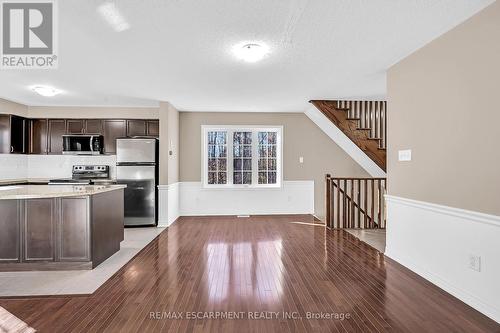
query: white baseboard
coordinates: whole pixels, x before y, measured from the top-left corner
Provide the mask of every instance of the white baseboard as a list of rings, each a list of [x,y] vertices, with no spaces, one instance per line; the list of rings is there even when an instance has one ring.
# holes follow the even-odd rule
[[[179,216],[179,183],[176,183],[168,185],[158,185],[159,205],[159,212],[158,227],[167,227],[171,225]]]
[[[500,217],[481,213],[387,195],[386,197],[388,214],[386,255],[403,265],[497,322],[500,322],[500,286],[498,282],[500,278]],[[469,255],[481,256],[481,272],[469,268]]]
[[[180,183],[180,216],[186,216],[217,215],[255,215],[288,214],[314,214],[314,181],[284,181],[282,188],[224,189],[209,189],[203,188],[201,182],[184,182]]]

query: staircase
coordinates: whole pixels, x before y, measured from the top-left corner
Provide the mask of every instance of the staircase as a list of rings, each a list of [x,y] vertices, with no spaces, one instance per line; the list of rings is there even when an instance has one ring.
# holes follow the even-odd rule
[[[369,157],[375,163],[384,171],[386,171],[386,101],[362,101],[340,100],[311,100],[310,102],[320,111]]]

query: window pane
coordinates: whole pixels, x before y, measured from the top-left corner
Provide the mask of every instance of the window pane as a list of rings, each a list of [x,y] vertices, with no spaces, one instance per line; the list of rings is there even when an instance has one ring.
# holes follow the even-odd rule
[[[234,145],[233,148],[233,156],[236,157],[242,157],[243,153],[242,150],[243,150],[242,146],[236,145]]]
[[[243,183],[243,179],[242,175],[244,175],[240,172],[235,172],[233,175],[233,183],[236,184],[241,184]]]
[[[221,145],[227,144],[226,143],[226,132],[217,132],[216,143],[216,144]]]
[[[227,151],[226,146],[217,145],[216,147],[215,145],[215,156],[218,157],[226,157],[227,155]]]
[[[215,146],[211,145],[209,145],[207,149],[208,149],[208,157],[215,157]]]
[[[233,168],[235,171],[242,170],[243,162],[242,164],[242,159],[234,159],[233,162]]]
[[[277,181],[276,177],[277,179],[276,175],[277,176],[276,172],[269,172],[268,175],[268,184],[276,184]]]
[[[265,146],[259,146],[259,156],[262,157],[267,157],[267,147]]]
[[[220,171],[225,171],[226,169],[227,162],[226,159],[217,159],[217,169]]]
[[[267,170],[267,159],[259,159],[258,165],[258,169],[261,170]]]
[[[252,144],[252,132],[244,132],[244,136],[243,143],[246,144]]]
[[[267,144],[267,132],[259,132],[258,134],[258,138],[259,144]]]
[[[250,172],[244,172],[243,175],[243,183],[246,184],[250,185],[252,182],[252,173]]]
[[[243,162],[243,170],[250,171],[252,170],[252,160],[250,159],[244,159]]]
[[[267,172],[259,172],[258,180],[259,184],[267,184]]]
[[[252,155],[252,147],[250,146],[243,146],[243,156],[246,157],[251,157]]]
[[[270,159],[266,162],[268,162],[268,169],[271,170],[275,171],[277,170],[277,166],[276,159]]]
[[[271,157],[276,157],[276,145],[271,145],[273,146],[269,146],[268,151],[268,156]]]
[[[216,184],[216,173],[214,172],[209,172],[208,175],[208,184]]]
[[[277,133],[275,132],[269,132],[267,133],[268,143],[271,144],[276,144],[277,142]]]
[[[234,132],[233,137],[233,141],[234,145],[238,145],[243,143],[243,138],[242,140],[243,133],[241,132]]]
[[[208,170],[211,171],[216,171],[217,169],[216,159],[209,159],[208,162]]]
[[[218,172],[217,179],[217,184],[226,184],[227,181],[226,176],[227,178],[226,173],[226,172]]]

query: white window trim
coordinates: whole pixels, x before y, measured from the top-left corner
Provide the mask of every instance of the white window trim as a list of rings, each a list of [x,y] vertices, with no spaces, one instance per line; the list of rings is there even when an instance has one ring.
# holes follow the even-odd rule
[[[281,188],[283,184],[283,126],[249,125],[201,125],[201,153],[202,159],[201,173],[202,187],[208,189],[261,189],[265,188],[274,189]],[[258,158],[253,158],[258,156],[258,144],[254,145],[253,142],[258,142],[255,133],[252,136],[252,185],[242,184],[233,184],[233,141],[232,134],[236,131],[277,131],[277,154],[276,158],[277,166],[277,184],[258,184]],[[207,149],[208,131],[227,131],[227,184],[208,184],[208,158]]]

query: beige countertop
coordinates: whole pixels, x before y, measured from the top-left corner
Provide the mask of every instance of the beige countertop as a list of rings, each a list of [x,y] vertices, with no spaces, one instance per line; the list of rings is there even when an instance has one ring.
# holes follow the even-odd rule
[[[49,181],[49,179],[39,178],[26,178],[22,179],[0,179],[0,185],[10,185],[26,183],[36,183],[47,184]]]
[[[9,186],[4,186],[0,187],[0,200],[27,199],[49,198],[79,196],[92,195],[100,193],[122,189],[126,188],[126,185],[13,185]]]

